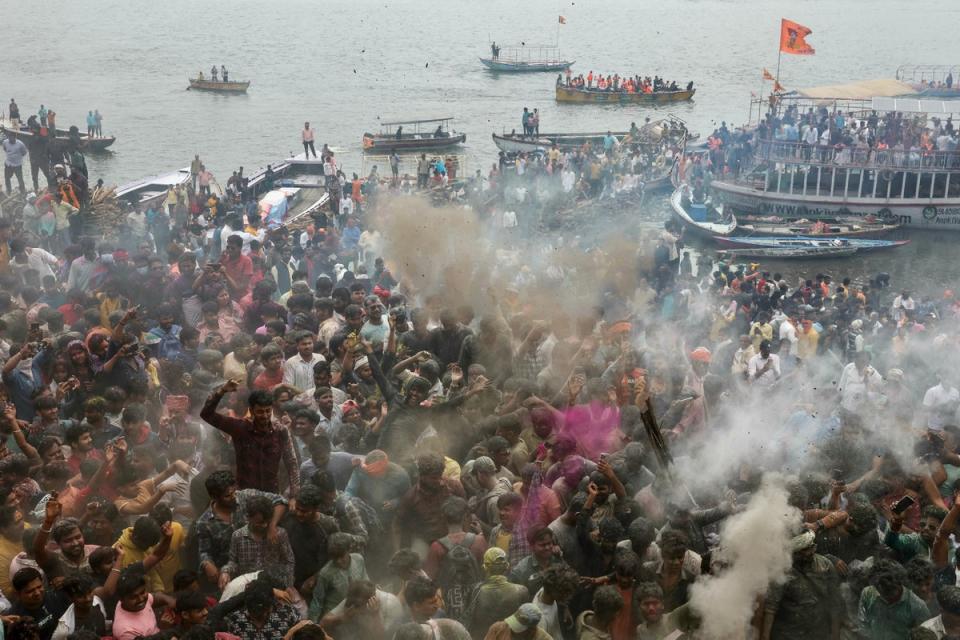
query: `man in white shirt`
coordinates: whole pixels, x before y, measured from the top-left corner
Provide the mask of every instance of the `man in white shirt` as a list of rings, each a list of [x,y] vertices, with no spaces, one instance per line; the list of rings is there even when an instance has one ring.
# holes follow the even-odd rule
[[[731,366],[731,373],[741,379],[748,371],[750,362],[756,354],[751,339],[748,335],[741,335],[739,339],[739,347],[735,353],[733,359]]]
[[[936,597],[940,610],[940,614],[921,624],[922,628],[932,630],[938,639],[960,637],[960,586],[948,585],[937,591]]]
[[[29,248],[22,238],[14,238],[10,243],[10,254],[12,259],[10,265],[12,271],[22,278],[24,272],[31,269],[36,271],[40,280],[47,276],[55,276],[53,269],[59,268],[58,258],[41,248]]]
[[[302,391],[306,391],[312,388],[314,383],[313,370],[314,365],[325,360],[323,356],[314,352],[314,335],[308,331],[301,331],[294,336],[298,352],[283,364],[283,383],[297,388]]]
[[[779,356],[770,353],[770,342],[764,339],[760,344],[759,349],[760,353],[751,358],[748,365],[748,377],[751,382],[761,387],[770,387],[778,381],[781,375],[780,362]]]
[[[955,418],[960,401],[960,392],[947,378],[945,373],[939,375],[940,382],[926,391],[923,400],[923,409],[927,416],[927,427],[932,430],[941,431],[945,425],[956,423]]]
[[[859,413],[866,407],[872,395],[880,391],[883,383],[882,376],[869,364],[871,357],[869,352],[863,351],[855,354],[854,361],[846,365],[842,371],[838,385],[841,408],[852,413]]]
[[[561,625],[561,606],[565,609],[568,602],[577,591],[579,586],[579,579],[577,573],[568,565],[564,563],[558,563],[548,567],[543,573],[543,587],[534,595],[532,603],[540,610],[541,616],[538,626],[554,639],[562,638]]]
[[[794,317],[788,316],[780,323],[779,330],[779,338],[781,343],[785,340],[789,341],[789,350],[788,355],[792,358],[796,358],[799,352],[798,348],[799,340],[794,322]]]

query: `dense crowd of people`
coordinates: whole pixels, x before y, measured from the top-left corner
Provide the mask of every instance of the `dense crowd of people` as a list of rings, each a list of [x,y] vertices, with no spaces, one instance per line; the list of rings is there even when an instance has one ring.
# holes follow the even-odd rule
[[[957,355],[960,301],[948,290],[933,298],[892,291],[884,273],[867,284],[821,274],[793,281],[760,266],[694,261],[674,226],[606,243],[552,245],[530,229],[505,247],[487,219],[458,208],[477,251],[445,253],[445,246],[466,240],[431,222],[430,208],[398,200],[383,221],[375,213],[392,198],[356,192],[357,211],[322,210],[302,232],[264,227],[240,170],[223,199],[200,193],[198,180],[174,189],[150,217],[135,211],[118,231],[96,239],[69,227],[53,247],[31,226],[33,201],[7,206],[0,222],[0,350],[3,404],[0,419],[0,600],[5,637],[15,640],[157,639],[584,640],[717,639],[717,618],[732,615],[737,638],[947,638],[960,636],[960,593],[955,533],[960,515],[960,393],[952,364]],[[602,192],[637,154],[614,138],[609,147],[517,159],[515,174],[578,175]],[[735,580],[753,560],[727,552],[736,534],[776,547],[784,568],[759,586]],[[738,137],[722,126],[684,172],[724,171]],[[719,611],[697,595],[714,579],[748,595],[747,611]],[[765,485],[785,494],[788,514],[764,512]],[[767,532],[767,522],[787,517],[787,535]]]

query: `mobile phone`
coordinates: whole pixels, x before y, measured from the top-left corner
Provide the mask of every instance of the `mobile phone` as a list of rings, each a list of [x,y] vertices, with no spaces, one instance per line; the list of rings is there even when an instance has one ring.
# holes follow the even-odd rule
[[[915,499],[908,495],[902,498],[895,503],[891,508],[891,512],[896,515],[901,515],[907,510],[915,503]]]

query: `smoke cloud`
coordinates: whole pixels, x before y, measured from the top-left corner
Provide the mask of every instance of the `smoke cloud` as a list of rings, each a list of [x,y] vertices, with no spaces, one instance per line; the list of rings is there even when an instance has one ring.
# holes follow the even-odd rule
[[[732,638],[743,638],[753,616],[757,597],[764,593],[770,584],[783,580],[792,563],[790,541],[801,518],[800,511],[788,505],[788,496],[783,476],[768,473],[764,478],[761,488],[752,498],[744,511],[727,519],[721,529],[722,545],[715,558],[726,567],[717,576],[702,576],[691,588],[690,606],[702,619],[700,636],[706,640],[728,640]]]

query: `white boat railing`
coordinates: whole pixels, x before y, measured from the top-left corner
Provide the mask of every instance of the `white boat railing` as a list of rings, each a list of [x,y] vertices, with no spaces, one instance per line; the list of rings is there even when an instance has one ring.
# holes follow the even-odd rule
[[[755,165],[758,161],[768,161],[805,165],[888,170],[914,170],[918,169],[933,170],[960,170],[960,153],[935,151],[917,148],[905,149],[878,149],[819,144],[811,145],[803,143],[772,140],[760,140],[753,157]]]

